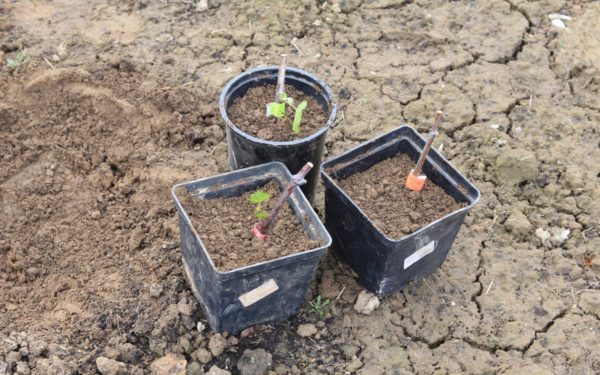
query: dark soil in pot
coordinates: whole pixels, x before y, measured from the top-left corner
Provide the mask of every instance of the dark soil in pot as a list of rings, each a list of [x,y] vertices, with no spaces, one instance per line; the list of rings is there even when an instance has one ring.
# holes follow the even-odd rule
[[[274,101],[275,85],[264,85],[251,88],[241,97],[234,100],[227,112],[232,122],[241,130],[258,138],[271,141],[290,141],[307,137],[322,128],[327,122],[329,115],[315,99],[290,85],[286,87],[287,95],[294,99],[295,107],[305,99],[309,105],[304,109],[300,126],[301,130],[299,134],[292,133],[292,126],[295,110],[289,104],[286,109],[286,118],[266,117],[266,104]]]
[[[280,212],[276,223],[271,227],[268,237],[264,240],[256,239],[250,231],[257,220],[254,213],[255,205],[248,200],[253,191],[249,191],[239,196],[208,199],[196,199],[186,191],[181,191],[181,197],[182,203],[190,219],[211,257],[217,269],[222,272],[228,271],[249,265],[278,258],[318,247],[318,242],[311,239],[306,232],[302,224],[294,214],[289,205],[284,205]],[[268,211],[276,202],[281,193],[278,183],[271,181],[259,189],[272,195],[265,207]]]
[[[458,202],[430,179],[427,180],[422,192],[414,192],[404,187],[407,172],[414,167],[415,162],[406,154],[399,154],[376,164],[366,170],[352,175],[337,182],[340,186],[358,205],[373,222],[375,226],[390,238],[397,239],[409,234],[438,219],[467,205],[466,203]]]

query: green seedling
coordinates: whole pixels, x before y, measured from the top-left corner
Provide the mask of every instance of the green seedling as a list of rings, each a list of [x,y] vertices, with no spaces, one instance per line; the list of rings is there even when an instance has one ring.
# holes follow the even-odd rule
[[[330,305],[330,300],[322,297],[323,296],[319,295],[312,301],[309,301],[309,305],[311,306],[311,312],[315,313],[316,314],[321,318],[325,317],[326,311],[326,306]]]
[[[302,115],[304,110],[308,104],[306,100],[303,101],[297,106],[294,105],[294,98],[289,97],[285,92],[280,94],[279,102],[274,102],[268,103],[267,108],[267,117],[274,116],[281,119],[286,118],[286,106],[292,107],[295,111],[294,115],[294,119],[292,123],[292,130],[295,134],[299,134],[301,130],[300,128],[300,124],[302,120]]]
[[[249,198],[250,202],[256,205],[254,212],[256,218],[261,219],[267,217],[268,213],[264,209],[264,205],[270,198],[270,194],[260,190],[256,190]]]
[[[259,222],[252,227],[252,234],[256,237],[263,240],[267,238],[267,232],[276,219],[279,212],[288,199],[294,188],[302,185],[306,183],[305,177],[308,172],[313,168],[313,164],[311,162],[307,162],[299,172],[292,176],[291,180],[282,192],[274,206],[271,209],[270,213],[265,217],[259,220]]]
[[[8,58],[6,64],[8,67],[12,68],[16,68],[25,62],[29,59],[29,55],[25,51],[21,51],[17,53],[13,59]]]
[[[298,106],[294,106],[294,99],[288,96],[285,91],[285,74],[287,59],[287,55],[283,54],[281,56],[281,62],[279,68],[278,78],[276,92],[276,101],[268,103],[266,107],[266,113],[267,117],[274,116],[280,119],[286,119],[286,106],[292,107],[295,111],[292,123],[292,131],[296,134],[300,134],[300,124],[302,119],[302,115],[304,110],[308,104],[306,100],[302,101]]]

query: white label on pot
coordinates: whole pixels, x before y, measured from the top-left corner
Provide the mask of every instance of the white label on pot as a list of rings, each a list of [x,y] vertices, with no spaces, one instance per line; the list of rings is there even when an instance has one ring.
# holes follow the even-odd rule
[[[239,299],[243,306],[247,307],[270,295],[279,289],[277,284],[274,279],[270,279],[264,283],[256,288],[240,296]]]
[[[435,248],[436,243],[435,241],[431,241],[426,245],[422,247],[404,260],[404,269],[406,269],[421,259],[425,256],[433,252]]]

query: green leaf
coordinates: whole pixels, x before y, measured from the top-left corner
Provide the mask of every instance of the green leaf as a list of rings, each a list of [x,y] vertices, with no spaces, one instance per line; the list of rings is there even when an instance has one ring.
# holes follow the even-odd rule
[[[266,211],[262,210],[258,211],[255,211],[255,215],[258,219],[262,219],[267,217],[268,215]]]
[[[270,199],[270,194],[266,192],[259,190],[251,194],[250,198],[249,198],[251,202],[255,204],[259,204],[264,202]]]
[[[267,117],[274,116],[278,118],[283,118],[285,115],[285,102],[277,103],[279,102],[272,102],[267,104],[267,108],[266,113]]]
[[[305,100],[300,103],[296,109],[293,123],[292,127],[292,131],[296,134],[300,134],[300,122],[301,124],[303,110],[307,107],[308,102]]]

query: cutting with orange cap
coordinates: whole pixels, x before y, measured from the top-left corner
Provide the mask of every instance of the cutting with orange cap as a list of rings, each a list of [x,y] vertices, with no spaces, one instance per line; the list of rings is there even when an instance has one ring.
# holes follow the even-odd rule
[[[434,139],[438,134],[438,130],[443,112],[441,111],[437,111],[433,127],[430,130],[428,139],[423,149],[415,167],[415,168],[410,171],[407,177],[405,185],[408,189],[418,192],[422,190],[424,186],[427,176],[420,174],[425,161],[428,154],[431,148]]]

